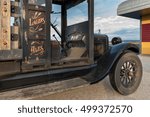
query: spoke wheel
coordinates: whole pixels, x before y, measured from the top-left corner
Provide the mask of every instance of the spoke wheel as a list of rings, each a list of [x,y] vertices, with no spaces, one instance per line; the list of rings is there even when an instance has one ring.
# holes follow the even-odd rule
[[[110,82],[113,88],[120,93],[124,95],[128,95],[136,91],[139,86],[140,83],[142,78],[142,65],[140,60],[138,56],[135,54],[131,52],[129,52],[124,54],[123,54],[116,64],[113,68],[110,74]]]
[[[120,75],[120,79],[123,86],[129,88],[127,87],[131,87],[133,84],[134,86],[134,84],[136,80],[136,78],[135,80],[137,70],[136,69],[137,67],[135,62],[131,61],[128,61],[124,63],[121,68]]]

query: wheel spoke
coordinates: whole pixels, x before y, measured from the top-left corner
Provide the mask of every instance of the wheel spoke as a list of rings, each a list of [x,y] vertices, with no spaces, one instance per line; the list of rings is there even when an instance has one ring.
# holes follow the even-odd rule
[[[125,71],[123,70],[121,70],[120,74],[122,77],[125,73]]]
[[[124,69],[126,69],[126,63],[123,64]]]
[[[132,61],[128,61],[124,63],[121,68],[120,75],[120,80],[123,86],[124,84],[125,87],[129,87],[134,81],[135,76],[137,69],[136,71],[137,67],[136,69],[136,64]]]
[[[123,76],[120,78],[121,80],[122,83],[124,79],[124,76]]]
[[[128,69],[132,70],[134,67],[132,64],[131,67]]]
[[[127,62],[127,68],[131,67],[130,66],[130,62]]]
[[[122,84],[125,85],[126,80],[125,75],[122,80]]]
[[[132,77],[130,76],[128,78],[130,84],[132,81]]]

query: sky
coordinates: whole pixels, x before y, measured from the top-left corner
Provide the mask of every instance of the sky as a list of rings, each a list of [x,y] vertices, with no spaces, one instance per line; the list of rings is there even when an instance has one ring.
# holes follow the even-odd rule
[[[118,36],[122,38],[124,40],[140,40],[140,21],[138,20],[117,16],[117,11],[118,5],[124,1],[126,0],[95,0],[95,22],[94,20],[95,28],[95,32],[99,32],[98,31],[99,28],[101,31],[101,33],[108,34],[108,35],[110,39],[114,37],[114,36]]]
[[[117,11],[118,5],[124,1],[126,0],[94,0],[94,7],[95,5],[94,12],[94,32],[97,33],[98,33],[98,29],[99,31],[100,29],[102,34],[106,34],[108,35],[110,40],[114,37],[120,37],[124,40],[140,40],[140,21],[134,19],[117,16]],[[87,20],[87,15],[86,2],[84,3],[79,5],[76,9],[74,8],[73,8],[69,11],[68,12],[68,25],[81,22],[85,20]],[[60,11],[60,7],[56,6],[52,8],[56,11]],[[57,22],[60,22],[59,17],[57,21]],[[54,17],[53,22],[55,19]],[[59,25],[58,26],[60,29]],[[57,23],[59,24],[61,23]],[[58,18],[58,15],[57,16]]]

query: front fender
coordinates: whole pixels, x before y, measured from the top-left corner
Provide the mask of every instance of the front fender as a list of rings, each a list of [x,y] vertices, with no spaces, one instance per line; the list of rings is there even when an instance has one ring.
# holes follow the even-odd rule
[[[110,72],[113,66],[116,62],[117,61],[118,61],[122,54],[123,54],[128,51],[131,51],[136,53],[139,54],[139,50],[138,46],[134,45],[135,44],[125,43],[120,43],[122,44],[118,44],[110,47],[108,51],[100,58],[99,59],[97,62],[97,66],[93,71],[92,73],[88,75],[86,80],[90,82],[91,84],[96,83],[100,81],[106,77]]]

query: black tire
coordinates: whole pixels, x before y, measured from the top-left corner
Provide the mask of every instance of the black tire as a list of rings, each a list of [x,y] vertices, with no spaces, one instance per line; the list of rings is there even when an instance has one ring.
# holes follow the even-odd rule
[[[134,93],[136,91],[140,84],[142,79],[142,64],[139,58],[135,53],[131,52],[126,52],[128,53],[124,53],[116,63],[113,68],[109,76],[110,76],[110,82],[113,88],[118,92],[123,95],[128,95]]]

